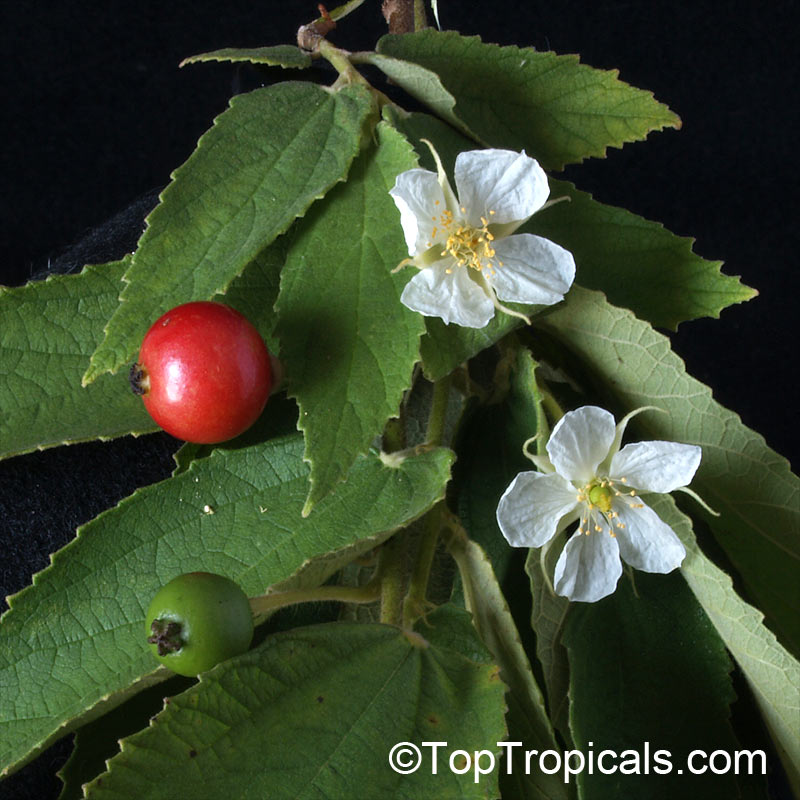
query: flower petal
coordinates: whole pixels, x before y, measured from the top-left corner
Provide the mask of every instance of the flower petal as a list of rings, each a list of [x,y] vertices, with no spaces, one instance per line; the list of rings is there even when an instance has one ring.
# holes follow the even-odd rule
[[[457,156],[454,175],[458,197],[465,214],[467,223],[474,227],[482,227],[481,216],[493,224],[500,224],[524,221],[543,206],[549,195],[549,187],[545,173],[536,161],[523,153],[505,150],[489,149],[462,152]]]
[[[549,456],[557,472],[569,480],[587,484],[594,476],[598,464],[605,458],[614,439],[615,431],[615,423],[613,415],[601,408],[593,406],[584,406],[564,415],[554,428],[546,447]]]
[[[625,528],[615,528],[621,557],[634,568],[653,573],[667,573],[678,567],[685,557],[685,548],[669,525],[663,522],[651,508],[640,503],[635,505],[615,502],[614,507],[618,514],[618,520]]]
[[[643,412],[648,411],[657,411],[666,412],[655,406],[643,406],[633,410],[627,414],[617,423],[614,441],[605,460],[600,465],[599,470],[604,476],[609,474],[611,461],[621,448],[621,442],[627,426],[631,419]]]
[[[557,593],[574,601],[595,602],[614,592],[622,570],[617,540],[609,535],[593,533],[589,535],[577,532],[568,541],[557,562],[554,575],[554,585]]]
[[[575,509],[578,504],[576,490],[559,475],[552,473],[546,475],[533,471],[519,473],[501,497],[496,514],[498,525],[509,544],[515,547],[540,547],[555,535],[563,517]]]
[[[609,476],[613,478],[626,478],[626,485],[646,492],[665,493],[689,485],[699,465],[702,454],[701,448],[697,446],[663,441],[647,441],[628,444],[611,459]]]
[[[447,325],[452,322],[465,327],[478,328],[485,327],[494,315],[495,311],[493,303],[484,290],[469,277],[468,268],[458,267],[452,259],[443,259],[434,265],[420,270],[406,285],[401,295],[401,301],[405,306],[426,316],[441,317]]]
[[[394,186],[389,192],[400,212],[402,225],[408,251],[410,256],[417,256],[429,249],[438,238],[434,235],[434,231],[446,207],[444,195],[436,174],[425,169],[411,169],[398,175]]]
[[[530,234],[517,234],[494,242],[494,248],[496,256],[493,260],[494,267],[490,274],[485,273],[488,280],[495,289],[500,300],[514,302],[549,305],[560,302],[572,284],[575,274],[575,263],[571,253],[548,239]]]

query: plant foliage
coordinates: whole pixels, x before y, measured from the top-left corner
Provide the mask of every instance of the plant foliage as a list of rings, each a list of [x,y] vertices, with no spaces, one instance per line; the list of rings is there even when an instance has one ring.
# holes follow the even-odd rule
[[[327,42],[325,15],[302,30],[304,44],[216,50],[183,62],[242,61],[283,69],[281,82],[235,97],[173,174],[132,256],[0,293],[0,458],[81,441],[151,433],[155,427],[124,376],[151,321],[181,302],[212,299],[232,305],[253,321],[280,364],[284,380],[256,426],[231,444],[182,447],[173,476],[137,491],[78,529],[76,537],[15,597],[0,621],[0,769],[5,777],[68,732],[77,731],[74,755],[61,774],[66,798],[256,797],[571,798],[764,796],[765,777],[707,774],[691,783],[678,769],[694,750],[735,752],[744,747],[731,710],[735,700],[763,717],[768,764],[800,789],[798,481],[785,461],[690,375],[659,331],[748,300],[755,292],[692,252],[692,242],[624,209],[607,207],[573,185],[550,177],[550,205],[520,230],[553,241],[574,255],[577,279],[563,302],[547,307],[510,304],[481,329],[464,328],[413,312],[400,301],[409,279],[407,223],[389,193],[401,172],[437,169],[431,147],[452,181],[458,153],[483,147],[522,151],[554,171],[681,122],[651,95],[571,56],[484,43],[479,38],[428,29],[384,36],[372,52],[346,53]],[[599,404],[619,418],[642,407],[658,409],[632,419],[626,438],[698,445],[703,456],[692,487],[703,500],[656,495],[647,501],[687,549],[681,568],[668,574],[624,573],[615,593],[595,603],[570,602],[551,588],[564,534],[548,549],[511,549],[498,528],[497,504],[516,474],[541,467],[551,431],[567,409]],[[145,609],[158,588],[177,574],[199,570],[227,575],[249,594],[258,626],[254,647],[191,681],[175,680],[153,661],[142,631]],[[673,772],[577,769],[578,762],[603,749],[650,759],[651,748],[670,752]],[[314,83],[313,59],[327,59],[339,75],[330,87]],[[402,743],[421,763],[389,760]],[[735,696],[735,669],[752,695]],[[458,231],[445,248],[471,241]],[[358,3],[334,11],[337,21]]]

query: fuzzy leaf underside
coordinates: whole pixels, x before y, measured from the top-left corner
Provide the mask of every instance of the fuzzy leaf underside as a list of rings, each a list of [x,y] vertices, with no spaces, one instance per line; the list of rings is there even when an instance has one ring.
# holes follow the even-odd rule
[[[666,107],[654,100],[652,93],[631,87],[618,79],[616,71],[602,71],[579,63],[577,56],[483,43],[479,37],[464,37],[455,32],[439,32],[428,29],[417,33],[383,36],[376,48],[380,54],[415,63],[438,75],[443,86],[456,100],[454,114],[487,145],[525,151],[548,169],[557,170],[591,156],[603,157],[608,147],[621,147],[624,143],[644,139],[650,131],[680,126],[680,119]]]
[[[795,791],[800,787],[800,739],[797,734],[800,718],[800,664],[783,648],[774,635],[763,623],[763,614],[740,598],[734,589],[731,577],[716,566],[699,548],[689,518],[680,512],[671,496],[648,497],[648,504],[672,527],[687,549],[687,555],[681,566],[683,576],[727,647],[744,673],[776,743]]]
[[[306,68],[311,66],[312,60],[310,54],[295,46],[289,45],[279,45],[254,48],[224,48],[188,57],[181,62],[180,66],[211,61],[246,62],[270,66],[279,66],[283,68]]]
[[[12,289],[0,288],[0,316],[2,323],[0,352],[0,457],[7,457],[53,446],[95,439],[109,439],[131,433],[146,433],[157,429],[138,398],[129,389],[126,376],[104,376],[89,387],[81,387],[81,377],[91,354],[102,340],[104,324],[115,308],[127,260],[97,266],[88,266],[78,275],[51,276],[47,280]]]
[[[95,708],[103,699],[110,708],[122,701],[136,681],[160,680],[142,633],[144,613],[156,590],[175,575],[194,570],[212,571],[235,579],[249,596],[260,594],[269,586],[288,579],[309,561],[348,547],[360,540],[376,541],[425,512],[443,495],[453,454],[441,449],[405,459],[398,467],[386,467],[376,454],[358,460],[339,492],[320,503],[312,520],[304,520],[300,514],[307,491],[308,469],[302,460],[303,439],[297,433],[261,444],[231,450],[219,449],[177,476],[140,490],[78,530],[77,538],[53,556],[51,566],[35,576],[32,585],[9,599],[10,608],[0,620],[0,770],[13,771],[59,736],[97,714]]]
[[[742,577],[753,601],[765,614],[767,623],[793,655],[800,653],[800,594],[797,583],[800,547],[800,480],[790,472],[788,461],[767,447],[763,437],[744,426],[738,416],[712,400],[711,390],[687,374],[682,360],[671,351],[669,341],[627,310],[610,305],[601,294],[573,286],[565,304],[534,320],[534,327],[550,334],[582,361],[582,382],[601,376],[613,376],[612,383],[597,387],[625,411],[649,405],[666,410],[666,415],[653,412],[637,416],[636,422],[642,438],[689,443],[701,446],[704,455],[691,487],[721,516],[706,519],[712,531]]]
[[[296,399],[301,410],[299,426],[306,436],[305,458],[311,464],[311,485],[305,514],[342,479],[355,459],[381,433],[388,418],[397,415],[404,391],[410,386],[413,368],[419,357],[419,338],[424,328],[421,316],[403,307],[399,299],[406,277],[391,272],[406,253],[398,212],[388,192],[398,173],[415,166],[414,152],[402,136],[384,123],[379,123],[377,147],[365,150],[353,164],[347,183],[335,188],[297,224],[282,277],[277,307],[281,357],[286,365],[289,395]]]
[[[477,661],[471,657],[482,647],[473,634],[469,654],[381,624],[331,623],[276,634],[251,652],[223,664],[203,676],[200,683],[174,699],[148,728],[122,742],[121,753],[109,762],[109,770],[86,788],[88,798],[189,796],[290,798],[351,797],[443,798],[495,798],[497,773],[475,784],[471,771],[461,777],[450,772],[441,761],[436,776],[425,768],[412,775],[397,775],[388,764],[389,753],[395,742],[450,741],[471,752],[482,748],[495,752],[503,736],[503,688],[494,666],[483,657]],[[431,615],[430,623],[437,627],[452,625],[455,608]]]
[[[368,92],[362,87],[348,87],[333,93],[311,83],[288,82],[236,96],[199,141],[196,151],[173,174],[173,180],[162,193],[161,201],[147,219],[147,227],[123,279],[125,283],[118,306],[105,329],[105,338],[94,354],[84,379],[87,384],[105,372],[113,372],[132,359],[151,322],[178,303],[206,299],[224,291],[245,266],[336,183],[344,178],[359,148],[364,124],[372,106]]]
[[[571,201],[557,203],[535,215],[523,229],[555,241],[573,254],[577,265],[576,282],[585,288],[603,290],[613,304],[629,308],[638,316],[656,326],[674,329],[682,322],[702,317],[718,318],[722,308],[751,299],[757,292],[741,283],[739,277],[723,274],[720,270],[722,262],[707,261],[692,251],[693,240],[673,234],[657,222],[652,222],[623,209],[605,205],[566,182],[550,179],[551,198],[569,197]]]

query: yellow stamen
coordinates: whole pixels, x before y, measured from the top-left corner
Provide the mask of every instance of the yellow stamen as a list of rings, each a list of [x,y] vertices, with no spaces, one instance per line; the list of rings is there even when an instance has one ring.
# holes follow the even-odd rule
[[[441,257],[451,256],[459,266],[465,266],[480,272],[485,270],[488,276],[494,275],[496,266],[502,266],[502,262],[494,262],[495,251],[492,245],[495,237],[488,229],[489,221],[487,216],[480,216],[481,227],[474,227],[461,220],[456,219],[452,211],[445,209],[440,216],[431,217],[436,224],[432,231],[432,239],[444,239],[443,248],[440,252]],[[466,214],[466,208],[462,206],[460,211]],[[490,210],[487,215],[493,215],[494,211]]]

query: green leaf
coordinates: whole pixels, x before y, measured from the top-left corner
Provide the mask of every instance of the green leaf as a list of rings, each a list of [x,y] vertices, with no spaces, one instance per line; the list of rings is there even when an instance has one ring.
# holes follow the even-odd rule
[[[462,133],[474,140],[475,136],[454,112],[455,99],[445,88],[437,74],[417,64],[377,53],[367,53],[364,58],[365,62],[378,68],[396,85],[401,87],[413,97],[433,110],[439,117],[452,125]]]
[[[552,334],[582,362],[581,383],[607,375],[611,383],[601,388],[624,411],[652,404],[669,412],[641,414],[636,421],[642,439],[664,440],[701,445],[704,456],[691,487],[722,516],[707,518],[717,540],[740,573],[752,601],[765,613],[767,623],[795,657],[800,653],[800,593],[797,588],[800,541],[798,536],[800,511],[800,481],[790,471],[788,462],[766,446],[763,437],[744,426],[738,416],[714,401],[710,389],[686,374],[683,362],[670,349],[669,341],[627,310],[611,306],[601,294],[574,286],[563,305],[534,320],[535,329]]]
[[[247,317],[258,330],[271,353],[277,353],[279,346],[274,330],[277,320],[274,305],[278,295],[281,270],[285,262],[288,245],[288,236],[282,236],[259,253],[231,283],[223,294],[218,295],[211,299],[231,306]]]
[[[497,797],[497,769],[476,783],[473,769],[457,776],[447,767],[447,757],[455,747],[470,752],[485,750],[481,763],[486,768],[505,732],[503,721],[503,688],[494,665],[386,625],[333,623],[276,634],[252,652],[222,664],[202,677],[200,683],[172,701],[151,727],[123,741],[121,754],[109,762],[109,771],[87,787],[88,798],[236,797],[303,798],[319,797],[490,798]],[[447,741],[450,746],[438,751],[438,774],[430,774],[430,747],[423,747],[424,765],[415,774],[401,775],[390,769],[389,754],[395,744],[408,741],[419,746],[425,741]],[[430,618],[434,626],[448,625],[453,611]],[[472,650],[481,649],[473,634]]]
[[[463,535],[455,534],[448,541],[448,549],[458,565],[462,581],[467,609],[472,615],[475,628],[500,668],[500,676],[509,688],[507,697],[508,711],[509,739],[522,741],[525,749],[560,751],[545,708],[544,698],[531,670],[531,666],[505,598],[486,554],[478,544]],[[515,798],[568,798],[568,793],[561,777],[534,770],[527,772],[522,752],[514,748],[513,778],[507,778],[503,791],[513,790]]]
[[[568,664],[561,637],[569,603],[564,598],[553,595],[540,569],[540,550],[530,550],[524,566],[530,580],[530,594],[526,588],[520,558],[525,553],[508,545],[496,522],[496,509],[501,496],[518,473],[535,468],[523,455],[522,448],[526,441],[538,433],[546,440],[548,427],[541,410],[541,401],[535,375],[536,365],[528,350],[521,348],[515,352],[509,379],[509,393],[503,403],[479,409],[465,425],[462,438],[470,445],[460,450],[453,481],[458,490],[458,511],[467,531],[488,553],[505,595],[516,616],[518,628],[524,632],[523,624],[535,633],[535,641],[525,641],[529,653],[535,652],[539,662],[536,666],[547,692],[550,719],[568,742]],[[548,574],[552,577],[557,548],[550,548]]]
[[[532,601],[531,616],[531,627],[536,636],[536,652],[541,668],[547,694],[550,717],[554,726],[567,743],[572,744],[569,726],[569,664],[567,652],[562,640],[571,603],[565,598],[555,594],[552,587],[552,579],[560,549],[555,543],[545,552],[543,561],[541,548],[529,550],[525,568],[530,580]]]
[[[183,302],[209,298],[223,291],[251,260],[345,175],[358,151],[365,122],[372,109],[369,92],[362,87],[348,87],[334,93],[313,84],[290,81],[232,98],[230,108],[217,118],[187,162],[175,171],[171,184],[163,191],[161,202],[148,218],[146,229],[123,280],[127,283],[120,296],[121,303],[107,324],[105,340],[95,352],[83,382],[88,383],[107,371],[113,372],[132,359],[149,325],[161,314]]]
[[[796,792],[800,789],[800,740],[798,736],[798,721],[800,717],[800,665],[777,641],[774,634],[763,625],[763,614],[740,598],[734,589],[731,578],[704,555],[697,544],[689,518],[680,512],[671,496],[659,495],[648,498],[648,504],[672,527],[687,549],[687,555],[681,567],[684,578],[746,677],[776,743],[785,767]]]
[[[454,487],[458,494],[459,516],[472,541],[463,543],[459,553],[457,539],[450,548],[459,566],[467,607],[473,612],[476,626],[501,668],[501,675],[509,687],[507,720],[510,740],[522,741],[526,749],[558,750],[539,687],[534,678],[527,653],[532,654],[540,645],[532,641],[529,622],[530,600],[522,565],[523,551],[510,547],[502,536],[496,521],[496,509],[500,498],[517,473],[533,467],[523,456],[522,445],[539,431],[546,434],[546,425],[541,415],[534,371],[536,366],[527,350],[520,348],[505,355],[510,373],[508,395],[503,403],[488,405],[475,411],[462,426],[459,456],[454,475]],[[567,797],[560,775],[556,779],[536,770],[525,775],[524,765],[516,760],[524,755],[515,749],[513,776],[501,775],[503,793],[515,798]],[[504,373],[502,362],[497,374]]]
[[[506,399],[501,403],[491,403],[474,410],[460,430],[459,456],[454,476],[454,487],[458,494],[458,513],[470,537],[486,551],[504,592],[512,591],[521,576],[520,550],[510,547],[502,535],[496,520],[496,509],[501,496],[518,473],[533,467],[523,454],[523,444],[538,433],[546,436],[547,425],[539,407],[540,400],[534,373],[537,366],[525,348],[509,349],[496,369],[497,383],[504,379],[508,382]],[[524,591],[525,604],[530,599]]]
[[[353,165],[347,184],[337,187],[298,224],[283,273],[277,306],[281,357],[286,365],[289,395],[296,398],[301,410],[300,425],[306,440],[305,459],[311,463],[311,487],[304,514],[342,480],[356,457],[367,449],[391,416],[396,416],[419,353],[419,338],[423,329],[422,317],[406,309],[398,300],[407,278],[391,271],[406,254],[399,214],[388,192],[398,173],[416,165],[411,147],[399,133],[381,122],[377,129],[378,147],[365,150]]]
[[[505,336],[525,324],[521,319],[498,311],[486,326],[479,329],[462,327],[455,324],[446,324],[439,318],[425,317],[426,334],[420,344],[420,352],[424,374],[430,381],[436,381],[448,374],[460,365],[497,342]],[[505,303],[508,307],[532,317],[545,306],[532,306],[513,303]]]
[[[659,223],[649,221],[623,209],[603,205],[568,183],[550,179],[551,198],[569,197],[571,202],[558,203],[535,215],[523,229],[551,239],[572,252],[577,266],[576,282],[587,288],[604,290],[612,303],[629,308],[638,316],[657,326],[675,329],[680,322],[706,316],[718,318],[722,308],[751,299],[757,292],[741,283],[738,277],[721,274],[721,262],[706,261],[692,251],[693,239],[673,235]]]
[[[414,146],[421,167],[436,172],[437,166],[428,147],[422,140],[426,139],[433,142],[452,185],[454,183],[454,165],[458,154],[465,150],[475,149],[475,144],[460,132],[435,116],[418,112],[408,113],[395,106],[385,106],[382,111],[384,119],[404,134]]]
[[[89,357],[103,337],[103,325],[116,306],[125,260],[105,265],[86,267],[80,275],[52,276],[45,281],[11,289],[0,287],[0,317],[2,321],[2,338],[0,345],[0,458],[53,446],[99,438],[108,439],[131,433],[146,433],[157,429],[140,400],[130,390],[126,376],[105,376],[86,389],[81,387],[81,378]]]
[[[287,68],[306,68],[311,66],[312,60],[310,54],[295,46],[289,45],[279,45],[266,47],[248,48],[225,48],[188,57],[181,62],[180,66],[211,61],[250,62],[250,63]]]
[[[85,797],[81,786],[105,771],[105,762],[119,752],[119,740],[147,726],[152,716],[163,709],[165,699],[186,689],[195,682],[191,679],[175,676],[167,681],[141,692],[111,711],[79,729],[75,735],[73,750],[68,760],[57,774],[64,785],[58,800],[81,800]]]
[[[386,466],[376,454],[358,460],[340,491],[320,503],[312,521],[299,516],[307,490],[308,470],[302,460],[303,437],[294,434],[259,445],[227,450],[221,448],[177,476],[138,491],[79,530],[75,540],[53,556],[52,565],[34,577],[33,585],[8,600],[10,608],[0,621],[0,768],[4,773],[17,768],[59,736],[121,703],[126,696],[163,679],[169,671],[156,669],[140,629],[146,608],[158,588],[177,574],[193,570],[212,571],[235,579],[249,596],[260,594],[269,586],[286,581],[308,563],[361,543],[362,553],[429,509],[443,494],[453,454],[441,449],[406,458],[394,467]],[[323,579],[331,574],[318,566],[317,573]],[[333,559],[328,570],[339,568]]]
[[[439,32],[429,29],[417,33],[384,36],[375,48],[381,54],[415,63],[438,75],[443,86],[456,100],[455,115],[487,145],[526,151],[548,169],[558,170],[568,163],[579,162],[590,156],[604,156],[607,147],[643,139],[650,131],[680,126],[680,119],[663,105],[653,99],[652,93],[633,88],[618,79],[618,72],[599,70],[580,64],[577,56],[540,52],[531,48],[505,47],[483,43],[479,37],[464,37],[455,32]]]
[[[576,777],[582,800],[629,797],[653,799],[689,796],[725,800],[738,796],[736,777],[732,774],[691,775],[685,761],[692,750],[700,749],[709,754],[718,749],[732,753],[738,745],[729,723],[729,706],[735,697],[729,675],[731,664],[721,640],[679,574],[653,575],[636,571],[634,592],[631,581],[624,575],[614,594],[596,603],[572,603],[564,638],[570,658],[570,721],[575,744],[587,759],[590,751],[614,750],[616,757],[605,757],[605,768],[617,767],[612,775],[586,769]],[[669,751],[672,770],[667,774],[656,758],[658,749]]]

